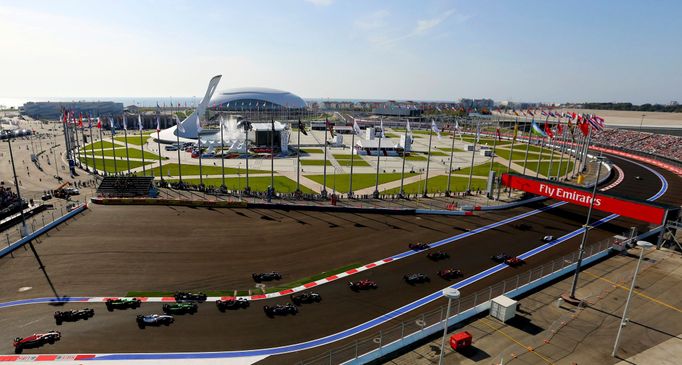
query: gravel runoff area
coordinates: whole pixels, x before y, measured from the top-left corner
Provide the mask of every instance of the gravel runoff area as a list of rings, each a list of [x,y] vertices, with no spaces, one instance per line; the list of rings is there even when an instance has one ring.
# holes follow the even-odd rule
[[[639,248],[633,248],[626,254],[614,256],[585,269],[580,277],[577,297],[583,299],[585,306],[580,308],[564,303],[558,305],[557,298],[570,290],[572,275],[519,300],[521,305],[516,317],[505,323],[491,317],[483,315],[455,329],[451,329],[450,334],[466,330],[473,335],[474,340],[472,349],[460,352],[446,350],[444,364],[575,364],[678,364],[682,354],[682,289],[682,257],[680,253],[665,249],[648,251],[642,263],[628,314],[630,322],[622,331],[620,348],[615,358],[611,355],[619,323],[639,254]],[[421,364],[434,364],[440,353],[440,338],[434,339],[393,359],[384,359],[385,363],[394,365]]]

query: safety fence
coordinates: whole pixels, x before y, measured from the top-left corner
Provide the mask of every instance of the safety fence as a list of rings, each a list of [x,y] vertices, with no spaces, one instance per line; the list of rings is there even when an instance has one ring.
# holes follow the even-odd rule
[[[338,348],[333,349],[314,357],[297,363],[301,365],[362,364],[382,357],[403,347],[437,333],[442,332],[447,304],[404,321],[399,324],[385,328]],[[506,279],[486,288],[452,301],[450,310],[451,316],[448,320],[449,327],[490,309],[490,300],[502,294],[512,297],[519,296],[574,270],[578,254],[577,250],[571,253],[532,268],[513,277]],[[615,236],[586,246],[583,261],[585,265],[607,256],[612,246],[622,246],[632,239],[624,238],[627,234],[621,236]]]

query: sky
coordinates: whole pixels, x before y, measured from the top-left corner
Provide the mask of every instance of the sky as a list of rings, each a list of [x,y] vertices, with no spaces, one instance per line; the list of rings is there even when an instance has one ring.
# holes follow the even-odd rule
[[[0,97],[202,96],[212,75],[223,74],[219,89],[254,86],[284,89],[305,98],[425,100],[455,101],[461,98],[491,98],[497,100],[555,102],[600,102],[667,103],[682,100],[682,50],[680,46],[682,1],[592,0],[488,0],[466,1],[440,0],[262,0],[240,1],[158,0],[22,1],[0,0]]]

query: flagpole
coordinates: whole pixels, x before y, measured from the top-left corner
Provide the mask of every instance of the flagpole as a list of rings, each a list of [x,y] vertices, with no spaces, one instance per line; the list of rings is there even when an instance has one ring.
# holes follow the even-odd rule
[[[326,198],[327,194],[326,187],[326,173],[327,151],[327,132],[329,128],[329,123],[328,118],[325,118],[325,131],[323,143],[324,151],[323,175],[323,185],[322,189],[321,194],[323,198]]]
[[[221,114],[220,121],[220,126],[221,148],[221,160],[222,182],[222,189],[226,190],[225,177],[224,153],[224,131],[223,133],[224,125],[224,121]]]
[[[480,120],[477,120],[477,125],[476,132],[477,130],[476,138],[474,138],[474,142],[473,146],[471,164],[470,166],[469,177],[467,188],[467,193],[471,193],[471,185],[473,173],[475,156],[476,147],[478,139],[479,130],[480,124]]]
[[[493,145],[492,154],[490,164],[489,172],[488,176],[490,176],[490,173],[493,169],[494,161],[496,153],[496,146],[497,142],[500,137],[499,132],[499,117],[498,119],[498,123],[496,131],[496,133]]]
[[[138,131],[140,135],[140,142],[142,154],[142,160],[143,176],[146,176],[146,171],[144,153],[144,143],[142,135],[142,128],[141,115],[138,114]]]
[[[106,169],[104,157],[103,142],[104,142],[103,137],[100,117],[98,117],[98,123],[100,123],[99,133],[100,135],[100,143],[101,155],[102,167],[104,171],[108,173],[107,169]]]
[[[178,118],[175,132],[176,136],[177,151],[178,163],[179,167],[178,168],[179,182],[182,183],[182,170],[181,157],[179,135],[180,131],[179,130],[179,126],[180,122]],[[159,149],[159,154],[161,154],[161,152]]]
[[[529,128],[527,146],[526,148],[524,162],[523,175],[526,175],[527,166],[528,162],[528,158],[529,148],[532,142],[533,136],[533,130],[532,121],[531,124]],[[513,150],[512,152],[512,159],[513,157]],[[526,119],[526,124],[527,122],[527,117]]]
[[[246,194],[250,194],[249,178],[249,142],[248,135],[249,131],[251,128],[251,123],[247,120],[245,124],[245,149],[246,155],[245,159],[246,171],[245,192]]]
[[[73,140],[74,139],[76,143],[76,150],[78,151],[78,155],[76,158],[79,165],[80,165],[80,145],[77,134],[78,131],[77,126],[74,122],[74,128],[73,126],[74,132],[73,134],[74,136]],[[75,116],[74,117],[75,119]]]
[[[161,181],[164,181],[162,166],[162,160],[160,146],[160,111],[158,115],[157,113],[157,143],[159,162],[159,174]]]
[[[516,135],[518,131],[518,118],[519,117],[515,118],[514,135],[513,135],[511,147],[511,151],[509,156],[507,173],[510,173],[511,163],[513,159],[514,145],[515,145]]]
[[[274,119],[271,119],[271,125],[270,142],[271,154],[270,158],[271,162],[271,190],[273,193],[275,188],[274,179],[274,152],[275,154],[274,145],[274,136],[275,132],[274,123]]]
[[[445,194],[449,197],[451,193],[450,187],[451,185],[452,168],[454,152],[454,145],[456,133],[456,127],[452,129],[453,133],[451,139],[452,137],[451,146],[450,157],[448,173],[447,185]]]
[[[117,159],[115,146],[114,137],[114,118],[112,115],[110,124],[111,128],[111,136],[113,152],[114,164],[115,175],[119,174],[118,173],[117,166]]]
[[[568,177],[568,173],[569,167],[570,166],[571,154],[569,150],[568,142],[566,139],[565,142],[566,146],[565,151],[567,155],[566,157],[567,163],[565,169],[564,176],[563,174],[565,181]],[[573,136],[573,132],[569,129],[569,131],[567,131],[571,133],[571,147],[574,147],[572,146],[575,140]]]
[[[540,169],[540,165],[542,160],[544,149],[545,139],[543,136],[541,139],[541,147],[539,157],[537,161],[536,168],[536,178],[540,177],[539,176]]]
[[[355,152],[354,143],[356,131],[353,125],[352,134],[352,138],[350,151],[351,153],[351,163],[350,170],[349,189],[348,196],[351,197],[353,196],[353,188],[352,190],[353,182],[354,158],[354,150]],[[354,123],[355,125],[355,120]]]
[[[129,153],[127,137],[127,122],[125,119],[125,115],[123,116],[124,120],[124,131],[125,145],[127,162],[128,172],[129,176],[131,174],[131,170],[129,157]]]
[[[91,156],[92,156],[94,171],[96,175],[97,173],[96,162],[95,158],[94,149],[94,141],[92,133],[92,122],[90,118],[89,119],[89,131],[91,139],[90,139],[92,147],[91,150]],[[87,150],[86,153],[87,155]]]
[[[564,154],[566,145],[565,144],[565,140],[566,130],[562,128],[562,134],[560,140],[561,145],[559,150],[560,152],[560,157],[559,166],[557,170],[556,179],[558,181],[560,181],[561,171],[561,169],[563,165]]]
[[[381,131],[379,135],[378,145],[377,156],[377,165],[376,169],[375,186],[375,190],[373,194],[374,198],[379,198],[379,190],[378,192],[379,178],[380,161],[381,151],[381,144],[383,133],[383,123],[381,123]]]
[[[572,153],[574,161],[574,165],[572,170],[571,179],[575,177],[577,168],[578,168],[579,163],[578,156],[580,155],[578,150],[580,149],[582,152],[582,145],[584,137],[584,136],[581,131],[578,137],[578,141],[573,143],[573,153]]]
[[[400,190],[399,194],[401,198],[405,198],[404,185],[405,162],[406,158],[406,146],[408,142],[408,138],[409,138],[407,129],[407,124],[409,124],[409,116],[406,123],[405,133],[404,134],[404,139],[405,141],[403,147],[402,164],[401,177]],[[411,145],[411,140],[410,143]]]
[[[300,118],[299,117],[297,132],[297,153],[296,155],[297,159],[297,163],[296,168],[297,166],[296,185],[296,193],[301,193],[300,186],[300,155],[301,151],[300,148],[301,128],[303,128],[303,123],[302,123]]]
[[[589,151],[589,147],[591,139],[592,132],[592,128],[590,127],[588,131],[587,139],[585,144],[583,156],[581,166],[580,172],[582,173],[586,167],[587,160],[587,156]]]
[[[424,187],[423,197],[427,197],[428,189],[428,181],[429,175],[430,161],[431,151],[432,141],[433,131],[433,127],[431,127],[430,130],[429,136],[429,140],[427,156],[426,178],[425,180]]]

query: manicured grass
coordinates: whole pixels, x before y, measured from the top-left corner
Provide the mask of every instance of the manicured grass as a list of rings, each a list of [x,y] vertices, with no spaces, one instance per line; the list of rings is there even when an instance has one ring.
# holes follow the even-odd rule
[[[573,161],[564,160],[561,166],[560,171],[559,168],[559,164],[560,160],[556,160],[552,162],[551,176],[556,176],[558,171],[562,174],[564,173],[568,163],[568,172],[572,171],[574,165]],[[549,176],[548,172],[550,163],[547,161],[542,161],[539,168],[540,174],[545,176]],[[537,172],[538,162],[536,161],[531,161],[527,163],[527,169],[534,172]],[[522,166],[525,164],[522,162],[518,164]]]
[[[350,160],[354,156],[350,154],[333,154],[334,158],[338,160],[345,159]],[[356,154],[355,159],[358,159],[358,157]]]
[[[126,159],[118,158],[115,165],[113,159],[104,159],[96,157],[94,161],[96,169],[100,171],[115,172],[127,172],[128,166]],[[86,160],[85,156],[83,156],[79,159],[82,163],[86,163],[91,167],[93,167],[93,160],[89,155]],[[130,167],[131,169],[142,166],[144,164],[140,161],[130,161]],[[154,161],[145,161],[145,165],[150,165]],[[142,175],[141,171],[139,174]]]
[[[341,166],[346,166],[350,167],[352,161],[352,165],[358,167],[363,167],[370,166],[370,164],[366,161],[356,156],[356,158],[355,159],[351,161],[350,159],[346,160],[337,160],[338,164]]]
[[[521,160],[522,162],[525,158],[525,151],[516,151],[515,149],[512,154],[510,149],[496,149],[496,155],[503,158],[508,160],[511,154],[512,159],[516,161]],[[534,160],[539,159],[540,154],[536,153],[532,153],[528,152],[528,160]],[[551,155],[550,153],[543,153],[543,159],[549,159]],[[555,154],[555,158],[560,156]]]
[[[143,154],[141,150],[134,148],[128,147],[128,157],[133,158],[142,158]],[[126,150],[124,146],[117,146],[115,152],[116,157],[126,157]],[[150,152],[144,151],[144,158],[149,159],[158,160],[159,156]],[[108,157],[114,156],[114,152],[113,148],[108,150],[104,150],[104,156],[110,156]],[[101,151],[96,149],[95,151],[95,155],[102,155]],[[165,160],[169,158],[165,157],[161,158]]]
[[[306,165],[317,166],[321,166],[325,165],[325,160],[311,160],[301,159],[300,162],[300,164],[304,166]],[[332,166],[331,162],[328,159],[326,162],[327,167],[328,166]]]
[[[473,169],[473,176],[485,176],[487,177],[490,170],[490,162],[488,162],[483,164],[475,165]],[[506,166],[503,165],[497,162],[494,162],[493,166],[494,172],[495,170],[498,175],[502,172],[506,172]],[[459,174],[468,175],[471,169],[470,167],[465,167],[467,168],[462,168],[458,170],[453,170],[453,173]]]
[[[393,133],[388,132],[390,133],[385,133],[386,138],[392,138],[399,139],[400,137],[400,135]]]
[[[440,175],[428,179],[428,192],[430,193],[445,192],[447,184],[447,175]],[[454,192],[465,191],[468,183],[468,178],[454,176],[451,178],[450,191]],[[421,181],[405,185],[404,188],[405,193],[410,194],[420,194],[424,192],[424,180]],[[472,179],[471,189],[475,190],[479,189],[484,190],[487,185],[487,179]],[[388,194],[396,194],[400,192],[400,187],[396,188],[390,189],[382,192]]]
[[[183,176],[198,175],[200,174],[198,165],[182,163],[182,171],[179,170],[180,165],[176,163],[167,163],[169,164],[162,163],[163,171],[163,176],[167,177],[170,171],[170,176],[178,176],[180,172],[181,172]],[[204,159],[203,162],[201,172],[205,175],[219,175],[223,173],[220,165],[220,160],[214,161],[214,159]],[[225,174],[245,174],[245,168],[241,168],[225,167]],[[250,174],[265,173],[269,173],[269,170],[248,169]],[[156,162],[156,167],[152,170],[155,176],[159,176],[158,159]],[[217,166],[212,166],[213,162],[215,162]],[[150,173],[148,170],[147,172],[148,176]],[[141,171],[136,174],[140,175]]]
[[[514,145],[514,150],[517,151],[521,151],[525,152],[526,150],[527,144],[523,143],[519,145],[518,143]],[[528,147],[529,152],[534,152],[539,154],[541,147],[539,146],[532,145]],[[546,153],[550,150],[548,148],[544,148],[542,153]]]
[[[301,152],[311,154],[318,153],[322,154],[324,153],[323,149],[309,148],[305,148],[307,149],[302,148],[301,151]]]
[[[458,148],[451,148],[435,147],[438,149],[445,152],[466,152],[462,149]]]
[[[141,145],[147,142],[147,141],[150,137],[150,133],[143,133],[142,140],[142,144],[140,141],[140,135],[138,134],[128,133],[127,139],[128,143],[128,144]],[[126,139],[122,134],[122,132],[119,132],[121,135],[115,137],[114,136],[115,140],[125,143]]]
[[[113,146],[114,145],[110,142],[106,141],[99,141],[92,143],[85,146],[84,149],[89,150],[93,149],[94,148],[95,150],[99,150],[102,148],[112,148]]]
[[[412,134],[418,134],[427,135],[432,131],[428,130],[419,130],[413,129],[411,130]],[[405,132],[405,128],[393,128],[394,131],[401,132]],[[441,134],[442,136],[442,131]]]
[[[496,141],[492,138],[480,138],[478,143],[476,144],[480,144],[492,146],[495,142]],[[475,137],[462,137],[463,140],[467,142],[472,143],[475,141]],[[505,145],[507,144],[511,144],[511,141],[501,140],[497,142],[497,146]]]
[[[280,176],[275,176],[275,191],[282,193],[293,193],[296,189],[296,182],[286,177]],[[271,178],[268,176],[249,176],[249,184],[252,191],[257,191],[264,192],[271,183]],[[234,177],[225,179],[225,182],[227,189],[234,190],[243,190],[246,185],[246,179],[243,175],[238,178]],[[204,185],[218,187],[222,184],[222,178],[203,178]],[[185,183],[198,185],[200,183],[200,179],[182,179]],[[315,192],[301,184],[301,192],[312,194]],[[179,181],[177,180],[167,180],[170,181]]]
[[[427,160],[426,156],[419,155],[419,154],[412,153],[409,155],[405,156],[405,159],[408,161],[425,161]]]
[[[346,193],[349,191],[350,183],[350,174],[338,174],[335,176],[328,173],[326,181],[328,189],[334,189],[339,192]],[[376,182],[376,175],[372,173],[362,173],[360,174],[353,174],[353,191],[375,186]],[[401,179],[401,173],[379,173],[379,185]],[[306,175],[306,177],[320,184],[323,184],[323,175]],[[417,175],[414,173],[405,172],[405,178]]]
[[[449,156],[449,154],[444,152],[432,150],[431,152],[431,156]]]

